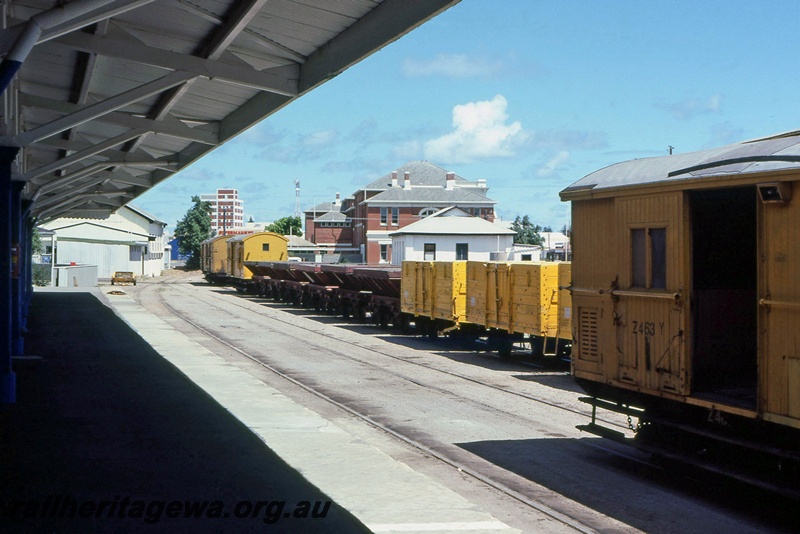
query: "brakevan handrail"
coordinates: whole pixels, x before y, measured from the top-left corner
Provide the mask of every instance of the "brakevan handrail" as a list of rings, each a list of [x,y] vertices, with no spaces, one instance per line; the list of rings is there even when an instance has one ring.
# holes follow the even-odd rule
[[[682,297],[679,293],[668,293],[654,292],[642,291],[620,290],[612,290],[608,292],[613,296],[626,296],[661,299],[678,300]]]
[[[559,289],[565,289],[570,291],[574,294],[575,293],[580,293],[598,295],[606,294],[606,290],[598,289],[578,288],[570,286],[559,286]]]
[[[766,307],[769,306],[777,307],[800,308],[800,302],[775,301],[763,298],[759,300],[759,305]]]

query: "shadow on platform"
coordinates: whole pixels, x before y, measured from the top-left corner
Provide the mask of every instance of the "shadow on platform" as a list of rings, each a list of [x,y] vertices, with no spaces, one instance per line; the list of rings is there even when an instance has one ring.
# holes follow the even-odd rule
[[[165,360],[90,292],[36,292],[31,309],[25,357],[13,360],[17,379],[17,404],[0,406],[0,530],[22,532],[121,532],[125,531],[204,532],[369,532],[349,513],[328,498],[276,455],[248,429]]]

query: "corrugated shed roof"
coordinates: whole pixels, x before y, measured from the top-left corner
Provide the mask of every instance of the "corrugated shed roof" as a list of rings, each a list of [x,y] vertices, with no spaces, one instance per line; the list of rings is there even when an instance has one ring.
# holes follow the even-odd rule
[[[305,213],[325,213],[333,211],[338,212],[344,211],[344,208],[341,203],[337,204],[333,202],[324,202],[317,205],[310,209],[305,210]]]
[[[10,26],[0,31],[0,55],[6,56],[19,36],[31,29],[35,47],[22,60],[16,83],[6,89],[17,109],[10,109],[7,135],[0,136],[0,146],[21,147],[15,180],[26,182],[23,198],[33,201],[31,214],[43,222],[60,217],[105,217],[238,134],[459,1],[455,0],[248,0],[109,0],[105,2],[57,2],[53,0],[8,0],[2,4]],[[45,13],[69,16],[52,23],[39,15]]]
[[[317,247],[314,243],[307,240],[301,237],[293,235],[284,236],[288,239],[288,246],[297,248],[298,247],[310,248]]]
[[[634,187],[659,183],[675,182],[706,177],[718,177],[762,173],[796,169],[800,170],[800,132],[790,132],[770,137],[737,143],[713,149],[653,158],[636,159],[615,164],[592,173],[573,184],[561,192],[562,199],[567,200],[588,191],[599,191],[618,188]]]
[[[514,231],[502,228],[481,218],[470,216],[437,216],[433,215],[406,226],[395,232],[388,234],[392,236],[415,234],[456,235],[516,235]]]
[[[320,216],[314,219],[314,222],[340,222],[345,221],[349,218],[343,213],[334,211],[331,211]]]

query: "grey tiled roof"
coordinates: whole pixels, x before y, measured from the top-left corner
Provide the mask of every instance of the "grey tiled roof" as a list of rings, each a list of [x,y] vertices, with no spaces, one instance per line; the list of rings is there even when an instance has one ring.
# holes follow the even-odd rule
[[[409,172],[410,180],[412,185],[432,185],[445,186],[446,174],[448,171],[438,166],[426,161],[413,161],[406,163],[395,170],[397,172],[398,184],[402,185],[404,178],[404,173]],[[382,190],[391,188],[392,174],[391,172],[361,188],[365,190]],[[460,182],[467,183],[469,181],[455,174],[455,179],[456,183]]]
[[[370,204],[377,204],[385,202],[419,202],[457,204],[469,203],[494,204],[497,203],[483,195],[474,192],[470,190],[456,187],[451,190],[447,190],[442,187],[413,187],[413,180],[412,182],[412,188],[407,190],[401,187],[390,188],[368,199],[366,202]]]

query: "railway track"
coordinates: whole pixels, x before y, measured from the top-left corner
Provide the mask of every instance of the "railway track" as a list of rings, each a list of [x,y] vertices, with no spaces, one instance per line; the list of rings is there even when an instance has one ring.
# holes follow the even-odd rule
[[[235,342],[192,319],[169,301],[164,294],[167,289],[171,292],[178,291],[183,297],[202,302],[204,309],[217,314],[230,314],[232,308],[238,310],[237,321],[247,321],[253,328],[274,329],[265,322],[282,325],[281,335],[297,336],[297,341],[308,344],[310,334],[348,345],[405,365],[417,367],[511,396],[583,417],[588,417],[588,412],[544,400],[524,392],[516,391],[473,377],[418,361],[406,359],[388,351],[377,349],[369,344],[344,340],[320,328],[300,324],[281,310],[275,310],[247,300],[242,303],[215,292],[200,292],[184,284],[166,280],[140,288],[135,297],[142,303],[141,292],[155,290],[159,305],[194,329],[305,391],[414,448],[457,470],[530,508],[547,516],[578,532],[597,532],[595,528],[578,518],[570,516],[569,512],[547,505],[504,483],[495,476],[461,461],[427,440],[416,437],[405,429],[398,429],[371,416],[348,402],[303,381],[251,351],[244,350]],[[318,345],[328,357],[345,358],[389,375],[395,380],[407,381],[417,387],[423,387],[440,395],[455,395],[454,388],[439,387],[387,368],[378,361],[368,361],[356,354]],[[462,401],[476,404],[487,410],[497,410],[493,406],[465,396]],[[603,448],[606,453],[620,455],[619,451]],[[626,456],[633,462],[642,463],[641,458]],[[298,331],[307,335],[297,335]],[[608,424],[618,424],[609,420]]]

